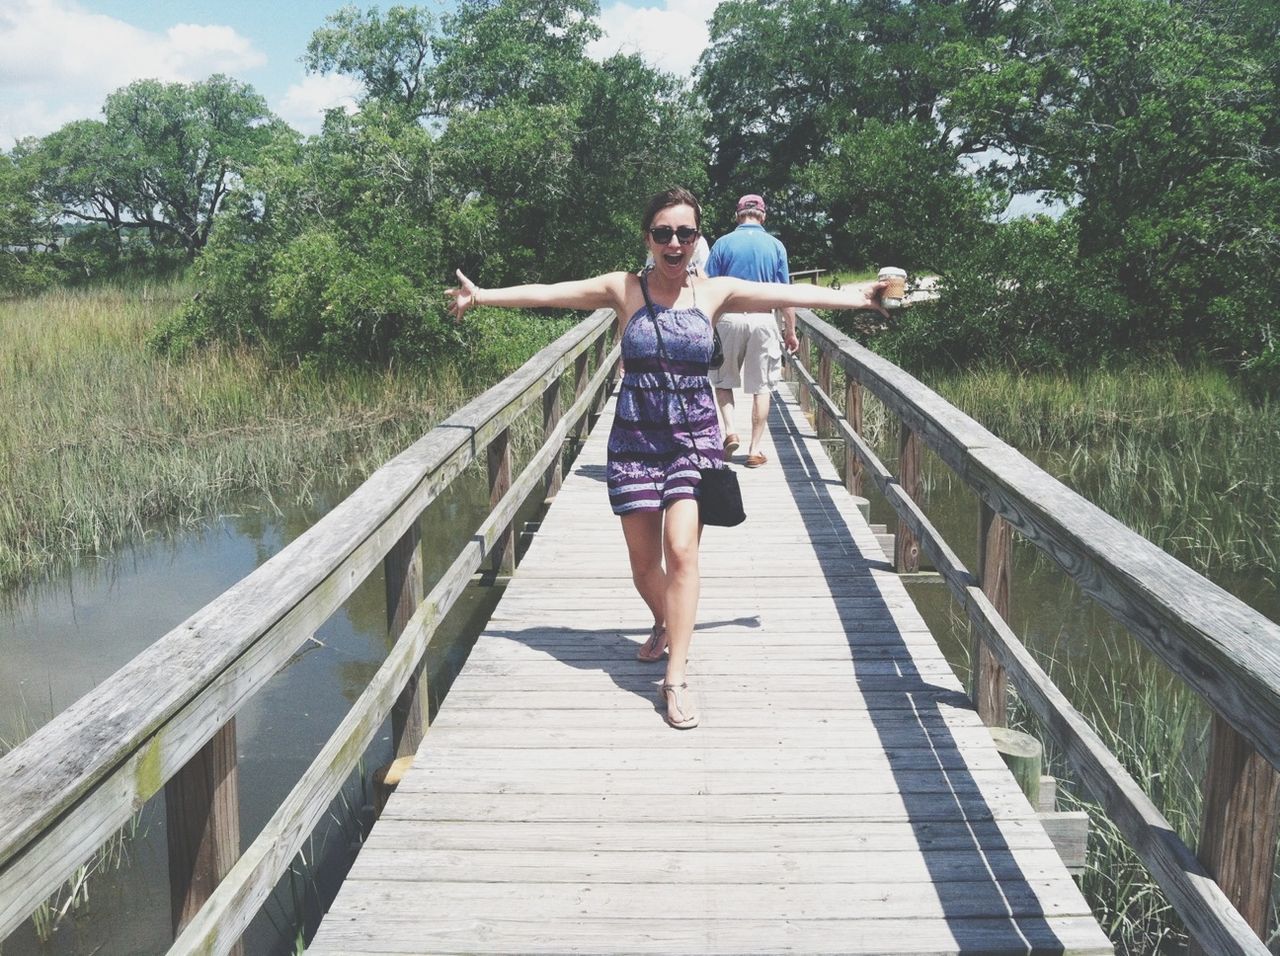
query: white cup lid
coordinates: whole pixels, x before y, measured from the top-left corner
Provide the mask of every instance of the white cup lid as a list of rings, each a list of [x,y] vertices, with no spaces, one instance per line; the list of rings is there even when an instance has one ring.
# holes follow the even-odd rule
[[[891,267],[883,267],[878,274],[878,279],[884,279],[892,277],[901,277],[906,278],[907,272],[901,268]]]

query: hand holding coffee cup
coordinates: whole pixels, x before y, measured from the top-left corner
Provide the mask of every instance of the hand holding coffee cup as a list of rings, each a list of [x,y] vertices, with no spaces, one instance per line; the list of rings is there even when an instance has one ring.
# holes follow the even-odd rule
[[[892,309],[903,307],[905,298],[905,286],[907,275],[905,270],[894,267],[885,267],[880,270],[877,277],[878,281],[886,283],[882,299],[883,308]]]

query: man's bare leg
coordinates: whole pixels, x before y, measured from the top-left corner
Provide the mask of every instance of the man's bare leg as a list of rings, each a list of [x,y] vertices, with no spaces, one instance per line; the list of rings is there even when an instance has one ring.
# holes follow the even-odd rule
[[[730,435],[736,435],[734,424],[735,402],[734,392],[732,389],[716,388],[715,393],[717,404],[720,410],[724,437],[727,439]]]
[[[770,391],[766,390],[763,392],[752,396],[752,429],[748,455],[760,454],[760,447],[768,420],[771,398]]]

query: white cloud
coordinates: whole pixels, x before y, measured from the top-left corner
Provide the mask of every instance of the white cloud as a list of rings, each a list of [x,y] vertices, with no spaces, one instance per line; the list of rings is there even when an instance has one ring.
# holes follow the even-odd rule
[[[357,99],[362,90],[360,82],[351,77],[335,74],[325,75],[312,75],[289,87],[276,110],[280,116],[294,128],[306,134],[319,133],[325,111],[338,106],[350,113],[355,111]]]
[[[135,80],[145,78],[190,82],[220,71],[231,74],[265,64],[265,56],[246,38],[227,26],[182,24],[161,34],[137,28],[116,18],[86,10],[71,0],[6,0],[0,8],[0,147],[22,136],[47,134],[71,119],[97,116],[107,94]]]
[[[588,55],[601,61],[618,52],[640,54],[647,63],[664,71],[686,78],[690,76],[709,40],[708,22],[720,0],[693,0],[679,4],[666,0],[662,6],[635,7],[622,2],[616,2],[602,10],[599,21],[605,36],[588,47]]]

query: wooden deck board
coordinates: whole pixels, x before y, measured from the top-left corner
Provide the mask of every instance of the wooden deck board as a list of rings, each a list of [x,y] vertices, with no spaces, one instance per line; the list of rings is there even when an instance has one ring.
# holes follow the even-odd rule
[[[663,668],[633,659],[648,630],[646,610],[632,588],[619,524],[607,508],[602,466],[611,405],[591,436],[447,698],[408,775],[392,797],[308,951],[314,954],[497,953],[1110,953],[1112,949],[995,750],[905,590],[792,400],[775,402],[766,468],[740,472],[749,520],[738,529],[706,529],[702,551],[702,593],[690,667],[703,725],[683,734],[664,726],[656,694]]]

